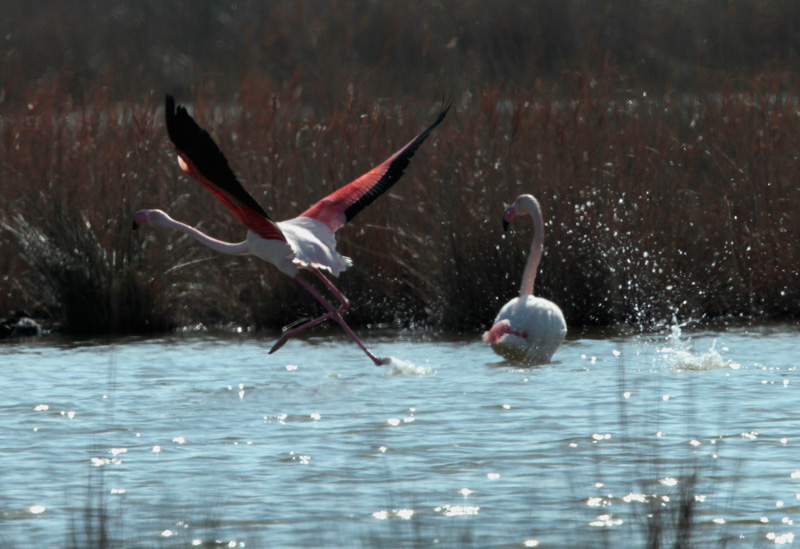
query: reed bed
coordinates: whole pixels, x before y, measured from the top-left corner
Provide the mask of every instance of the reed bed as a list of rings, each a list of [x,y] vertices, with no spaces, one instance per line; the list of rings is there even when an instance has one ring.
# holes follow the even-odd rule
[[[560,304],[571,327],[623,324],[649,329],[675,317],[682,321],[727,317],[794,318],[800,311],[799,185],[797,83],[791,75],[774,70],[744,82],[733,79],[698,83],[702,93],[653,95],[638,88],[610,62],[595,69],[566,73],[558,82],[509,93],[503,86],[483,87],[454,97],[451,113],[419,151],[399,184],[339,233],[340,250],[356,261],[338,283],[355,304],[347,319],[356,326],[428,327],[469,333],[486,328],[501,305],[515,295],[533,230],[522,219],[504,236],[499,222],[505,205],[522,193],[534,193],[543,204],[547,235],[536,292]],[[316,309],[300,287],[258,259],[219,256],[176,233],[130,230],[137,209],[157,207],[221,239],[236,240],[243,236],[239,222],[209,195],[180,173],[165,133],[161,97],[140,103],[113,101],[101,91],[77,104],[56,81],[29,94],[29,104],[4,111],[0,128],[0,176],[2,180],[0,309],[30,308],[71,333],[136,333],[201,323],[276,328]],[[439,99],[378,100],[351,87],[345,105],[332,112],[304,103],[296,87],[253,77],[246,79],[231,102],[215,101],[212,88],[183,98],[201,124],[212,131],[243,183],[276,219],[288,218],[386,158],[432,120],[441,105]]]
[[[326,4],[299,2],[116,2],[112,8],[91,3],[67,9],[52,0],[36,7],[13,0],[0,27],[7,47],[0,73],[0,314],[20,308],[70,333],[137,333],[203,324],[274,328],[318,310],[298,286],[258,260],[217,256],[179,234],[130,230],[132,216],[139,208],[161,208],[223,240],[243,237],[238,221],[178,170],[163,125],[163,94],[172,92],[217,139],[243,183],[277,220],[290,217],[387,157],[433,119],[444,95],[454,108],[415,157],[400,183],[339,233],[340,249],[356,261],[338,282],[355,303],[347,318],[355,326],[423,327],[472,333],[487,327],[502,304],[515,295],[531,234],[523,219],[503,236],[499,220],[505,205],[522,192],[532,192],[541,200],[547,222],[546,249],[535,292],[560,304],[571,327],[624,324],[647,330],[675,317],[681,321],[726,317],[795,318],[799,312],[797,123],[799,88],[794,66],[800,46],[792,29],[800,11],[794,3],[666,2],[631,0],[593,5],[582,2],[437,2],[420,11],[410,4],[342,0]]]

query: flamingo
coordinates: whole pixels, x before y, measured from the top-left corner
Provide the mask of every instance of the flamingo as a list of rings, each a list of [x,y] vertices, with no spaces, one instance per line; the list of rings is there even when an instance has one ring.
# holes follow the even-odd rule
[[[432,124],[386,160],[358,178],[318,201],[298,216],[285,221],[275,222],[238,181],[222,152],[207,132],[196,123],[183,106],[176,107],[173,97],[168,95],[166,99],[166,123],[168,135],[176,151],[180,168],[191,176],[233,212],[247,229],[245,240],[236,244],[215,239],[188,225],[173,219],[163,211],[156,209],[143,209],[134,214],[133,229],[146,224],[180,231],[215,251],[233,255],[253,255],[273,264],[283,273],[293,278],[307,290],[328,311],[323,315],[300,324],[294,323],[284,328],[282,335],[268,353],[273,353],[283,346],[291,337],[328,319],[336,321],[377,366],[389,364],[391,359],[377,357],[367,348],[341,316],[350,308],[350,302],[322,271],[336,276],[353,264],[352,260],[336,251],[335,232],[354,218],[357,214],[398,181],[417,149],[444,118],[450,107],[444,108]],[[320,280],[341,305],[335,307],[302,275],[305,270]]]
[[[500,311],[495,319],[491,329],[483,334],[483,341],[488,342],[496,353],[510,360],[519,360],[535,364],[543,364],[548,363],[566,336],[567,328],[563,313],[555,303],[533,295],[534,284],[543,249],[544,237],[544,224],[539,203],[535,197],[529,194],[520,195],[505,211],[503,218],[503,226],[506,231],[510,222],[519,214],[526,214],[532,216],[534,225],[534,235],[529,256],[524,270],[519,296],[508,302]]]

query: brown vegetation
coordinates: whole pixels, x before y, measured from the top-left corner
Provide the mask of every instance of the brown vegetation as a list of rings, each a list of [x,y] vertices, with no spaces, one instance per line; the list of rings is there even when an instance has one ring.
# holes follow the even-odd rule
[[[276,219],[288,218],[382,160],[432,120],[446,90],[455,108],[417,155],[399,184],[339,233],[340,250],[356,262],[341,278],[340,287],[355,302],[347,318],[353,325],[430,326],[446,330],[472,331],[487,327],[502,304],[516,293],[531,230],[521,225],[505,238],[499,225],[504,205],[526,191],[540,197],[549,231],[536,292],[560,304],[571,327],[622,323],[646,328],[676,317],[682,320],[724,316],[795,317],[800,313],[800,247],[798,139],[798,83],[790,70],[749,61],[719,77],[727,56],[711,64],[704,49],[690,65],[684,43],[680,61],[656,55],[669,71],[603,52],[623,47],[597,36],[585,44],[544,33],[519,33],[526,9],[513,18],[501,4],[493,11],[476,2],[474,20],[493,23],[499,42],[465,24],[454,43],[440,27],[413,26],[399,3],[369,3],[360,27],[345,23],[359,2],[344,2],[328,14],[336,24],[314,17],[308,5],[293,10],[277,1],[251,31],[263,41],[247,49],[253,61],[232,63],[233,79],[193,71],[181,99],[215,136],[242,182]],[[236,240],[243,236],[236,218],[178,170],[163,125],[162,94],[182,87],[172,79],[152,94],[119,90],[124,80],[107,64],[103,84],[81,86],[70,69],[29,79],[30,67],[8,67],[0,107],[0,310],[34,309],[72,333],[141,332],[200,322],[278,327],[315,307],[298,286],[259,260],[219,256],[176,233],[131,231],[132,216],[139,208],[159,208],[221,239]],[[583,29],[575,3],[564,3],[567,29]],[[547,68],[535,54],[535,44],[552,49]],[[301,28],[312,28],[316,45],[310,49]],[[539,17],[550,2],[531,3]],[[653,44],[655,33],[637,44]]]
[[[73,97],[92,97],[94,86],[101,82],[117,99],[169,92],[185,97],[200,84],[213,86],[215,99],[226,98],[239,91],[241,82],[256,74],[278,83],[300,80],[303,88],[296,90],[309,105],[336,111],[345,102],[350,82],[368,97],[427,97],[499,84],[528,90],[539,80],[558,80],[564,72],[593,64],[608,54],[625,74],[636,74],[636,82],[654,91],[695,88],[699,71],[708,79],[728,75],[746,79],[761,72],[767,63],[795,67],[800,51],[800,4],[791,0],[610,0],[606,1],[570,0],[493,0],[441,0],[421,3],[344,0],[313,2],[306,0],[176,0],[166,3],[156,0],[82,0],[77,2],[5,0],[0,21],[0,36],[4,48],[0,102],[27,103],[28,83],[59,76]]]

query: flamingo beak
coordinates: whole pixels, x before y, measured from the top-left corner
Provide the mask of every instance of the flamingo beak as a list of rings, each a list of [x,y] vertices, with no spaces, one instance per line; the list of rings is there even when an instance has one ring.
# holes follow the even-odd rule
[[[516,202],[508,206],[504,213],[503,218],[503,228],[504,232],[508,230],[509,225],[511,221],[516,215]]]
[[[139,227],[141,225],[148,222],[147,210],[139,210],[134,217],[133,224],[132,226],[133,230],[137,230]]]

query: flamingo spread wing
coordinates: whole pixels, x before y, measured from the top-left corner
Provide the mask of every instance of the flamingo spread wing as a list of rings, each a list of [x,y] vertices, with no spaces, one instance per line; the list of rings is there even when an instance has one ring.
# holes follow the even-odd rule
[[[208,133],[199,126],[182,106],[176,108],[174,98],[168,95],[166,99],[166,120],[168,135],[178,153],[180,167],[223,203],[252,231],[265,239],[287,241],[280,229],[253,197],[245,190],[231,169],[224,155]]]
[[[298,216],[312,218],[322,222],[332,231],[336,231],[350,221],[362,210],[399,180],[418,147],[422,144],[436,126],[440,124],[449,110],[449,105],[438,116],[432,124],[389,158],[365,174],[320,200]]]

